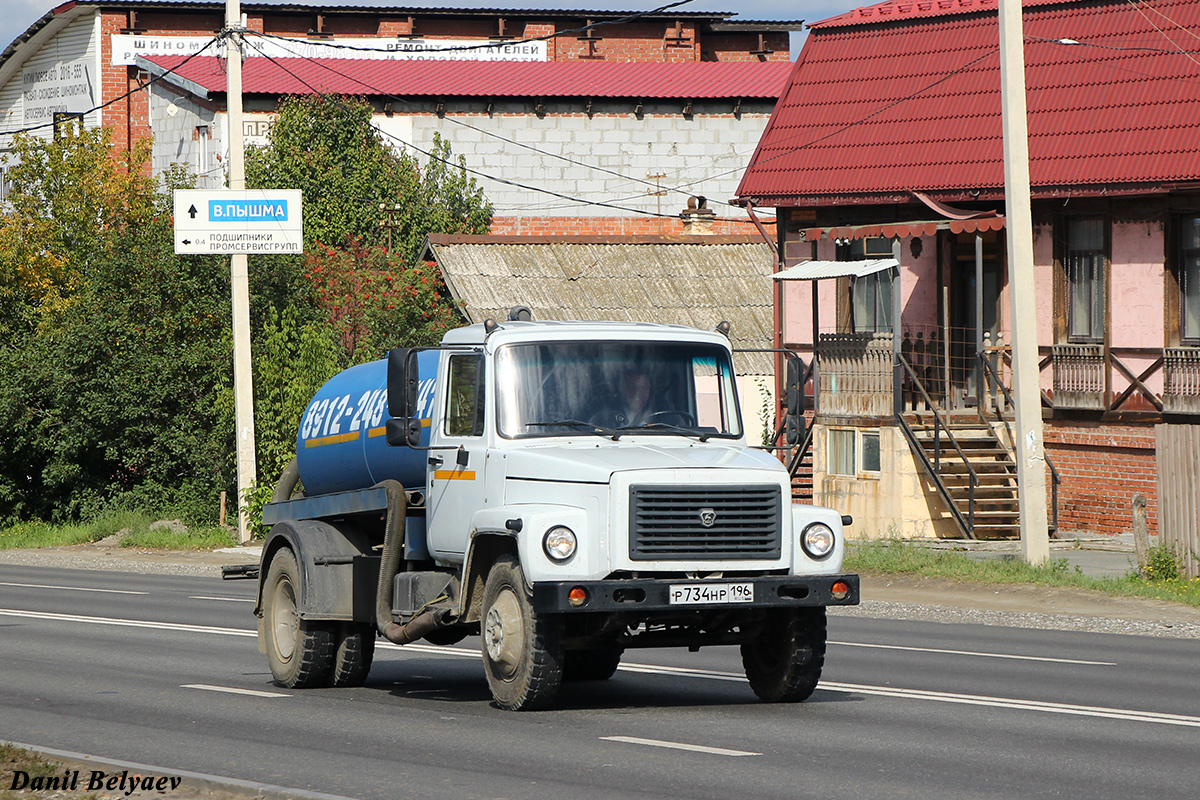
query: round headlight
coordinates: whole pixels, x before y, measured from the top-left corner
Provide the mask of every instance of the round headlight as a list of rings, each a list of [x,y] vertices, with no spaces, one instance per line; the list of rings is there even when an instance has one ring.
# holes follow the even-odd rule
[[[825,524],[820,522],[811,524],[805,528],[801,536],[801,545],[805,553],[812,558],[821,559],[827,556],[833,551],[835,544],[835,535],[831,528]]]
[[[573,556],[577,547],[577,540],[575,534],[569,528],[562,526],[555,526],[548,530],[543,539],[544,550],[550,559],[557,562],[564,562]]]

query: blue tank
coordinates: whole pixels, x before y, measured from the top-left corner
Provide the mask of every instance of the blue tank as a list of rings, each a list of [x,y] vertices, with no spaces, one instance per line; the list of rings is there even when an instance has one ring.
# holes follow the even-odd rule
[[[388,418],[386,382],[387,359],[354,366],[334,376],[315,395],[302,416],[296,444],[297,464],[305,493],[309,496],[371,487],[383,479],[397,479],[406,489],[424,489],[427,452],[406,447],[388,446],[384,426]],[[427,446],[438,357],[438,351],[421,351],[417,356],[419,385],[418,404],[422,427],[421,445]]]

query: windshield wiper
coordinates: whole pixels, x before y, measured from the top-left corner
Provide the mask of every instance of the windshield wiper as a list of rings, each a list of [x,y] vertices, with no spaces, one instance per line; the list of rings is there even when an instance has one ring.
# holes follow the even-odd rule
[[[527,423],[527,427],[564,427],[580,429],[586,432],[605,437],[611,437],[614,441],[619,438],[620,433],[612,429],[596,425],[592,423],[576,419],[564,419],[555,421]]]
[[[712,434],[693,429],[664,423],[654,422],[636,426],[624,426],[619,429],[620,433],[639,430],[664,430],[678,433],[685,436],[694,436],[701,442],[706,442]]]

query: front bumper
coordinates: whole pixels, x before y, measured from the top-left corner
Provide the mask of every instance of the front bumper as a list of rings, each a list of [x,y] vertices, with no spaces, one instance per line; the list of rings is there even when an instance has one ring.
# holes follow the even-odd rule
[[[729,610],[752,608],[858,605],[859,601],[859,576],[855,574],[824,576],[775,576],[755,578],[730,578],[695,580],[682,577],[675,579],[630,579],[572,582],[539,582],[533,586],[533,606],[536,611],[544,613],[630,612],[658,611]],[[754,585],[754,599],[749,602],[676,605],[668,602],[669,587],[683,584],[700,585],[707,584],[749,583]],[[587,591],[587,601],[581,606],[571,605],[567,594],[576,587]],[[832,586],[839,581],[849,586],[849,592],[844,599],[834,599]]]

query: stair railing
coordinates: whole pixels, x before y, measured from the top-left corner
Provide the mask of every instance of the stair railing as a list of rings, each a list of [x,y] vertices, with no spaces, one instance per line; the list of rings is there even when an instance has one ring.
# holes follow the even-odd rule
[[[916,372],[903,355],[897,354],[896,358],[912,381],[911,385],[919,391],[934,418],[934,458],[932,462],[902,413],[902,409],[898,403],[895,415],[899,425],[912,450],[918,455],[924,467],[964,533],[969,538],[974,539],[975,498],[978,476],[947,422],[943,420],[941,412],[931,399]],[[969,477],[968,512],[965,518],[941,477],[942,447],[942,437],[943,433],[965,467]]]
[[[1045,462],[1051,473],[1052,495],[1050,532],[1058,531],[1058,494],[1061,478],[1050,457],[1043,446],[1043,454]],[[1001,379],[997,370],[985,353],[977,354],[982,367],[982,371],[994,385],[999,387],[1003,394],[1008,408],[1016,408],[1013,398],[1008,388]],[[997,408],[997,417],[1004,424],[1010,443],[1016,443],[1012,429],[1006,417]],[[981,421],[987,422],[982,403],[978,409]]]

